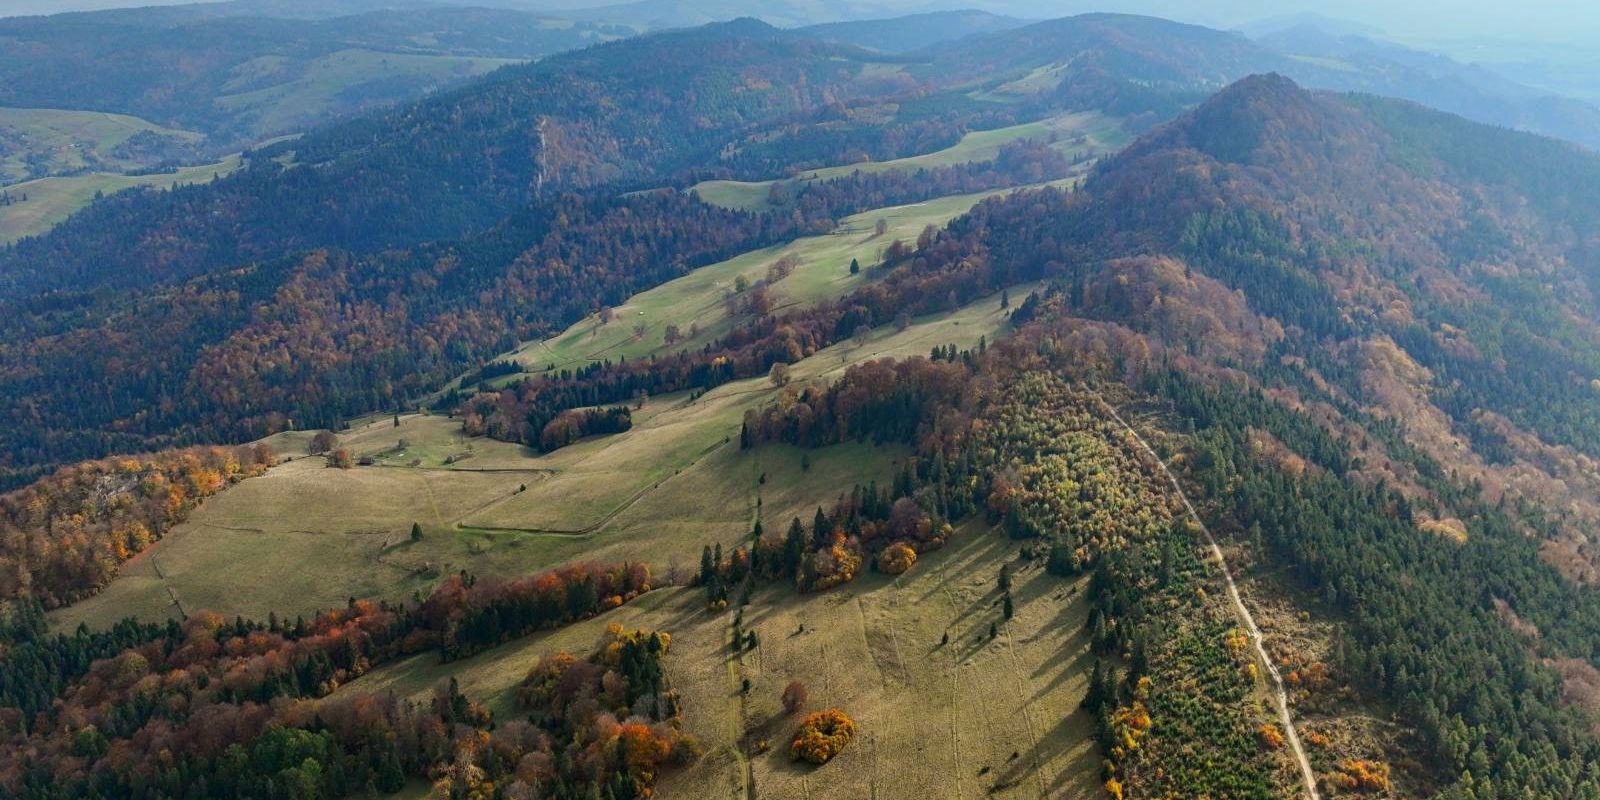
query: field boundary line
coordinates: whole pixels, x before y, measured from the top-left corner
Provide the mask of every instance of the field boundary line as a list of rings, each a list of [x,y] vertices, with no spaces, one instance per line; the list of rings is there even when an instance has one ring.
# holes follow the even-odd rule
[[[642,487],[594,523],[579,529],[549,529],[470,525],[463,517],[453,523],[454,529],[478,531],[489,533],[547,535],[574,537],[587,537],[596,534],[647,495],[684,472],[696,466],[707,457],[731,444],[731,437],[706,448],[692,460],[660,480]],[[501,503],[510,498],[502,498]],[[468,516],[478,512],[469,512]]]

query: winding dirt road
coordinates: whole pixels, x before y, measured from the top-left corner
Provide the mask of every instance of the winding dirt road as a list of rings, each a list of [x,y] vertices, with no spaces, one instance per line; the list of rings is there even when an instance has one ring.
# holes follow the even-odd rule
[[[1185,507],[1187,513],[1199,528],[1225,579],[1230,599],[1257,652],[1260,661],[1270,679],[1273,698],[1292,753],[1301,773],[1306,795],[1313,800],[1321,800],[1315,776],[1295,727],[1287,701],[1287,694],[1279,671],[1265,650],[1261,631],[1243,601],[1220,548],[1178,482],[1165,463],[1143,437],[1105,400],[1096,395],[1096,400],[1112,418],[1129,432],[1170,483]]]

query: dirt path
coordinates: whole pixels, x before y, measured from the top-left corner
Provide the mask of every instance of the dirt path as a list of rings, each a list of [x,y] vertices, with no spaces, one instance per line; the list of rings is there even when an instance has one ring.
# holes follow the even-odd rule
[[[1314,800],[1321,800],[1314,771],[1307,758],[1287,703],[1287,694],[1279,671],[1264,648],[1263,635],[1243,601],[1220,548],[1176,479],[1164,462],[1138,431],[1128,424],[1110,404],[1096,394],[1096,400],[1116,422],[1125,428],[1160,469],[1182,502],[1189,516],[1201,530],[1206,545],[1211,551],[1225,579],[1230,599],[1252,642],[1270,680],[1273,698],[1292,753],[1301,773],[1307,796]]]
[[[171,584],[161,569],[154,553],[150,552],[149,557],[150,563],[157,577],[162,583],[172,605],[177,611],[181,619],[187,620],[188,617]]]
[[[746,800],[753,800],[757,797],[753,764],[750,758],[743,750],[745,712],[745,695],[742,690],[740,673],[741,657],[736,655],[726,658],[726,675],[729,700],[727,717],[731,747],[743,786]]]
[[[963,776],[960,739],[961,701],[960,681],[961,661],[959,653],[959,645],[951,646],[948,633],[950,623],[945,623],[945,640],[938,646],[950,660],[949,672],[952,686],[950,726],[953,755],[951,780],[955,790],[955,797],[964,797],[962,784]],[[941,561],[939,565],[939,586],[952,610],[961,608],[950,588],[946,563]]]
[[[692,469],[712,454],[730,445],[731,439],[715,443],[704,450],[691,461],[681,467],[672,474],[641,488],[595,522],[578,529],[548,529],[517,527],[471,525],[465,522],[466,518],[481,512],[482,508],[469,512],[455,521],[451,526],[457,530],[469,529],[481,533],[550,536],[584,538],[596,534],[645,497],[673,479]],[[484,509],[504,502],[519,493],[514,493],[507,497],[492,501]]]
[[[1021,710],[1029,740],[1029,748],[1033,764],[1031,771],[1039,785],[1041,798],[1048,798],[1048,787],[1052,781],[1040,760],[1040,738],[1033,723],[1029,709],[1030,703],[1023,703]],[[1028,683],[1023,668],[1015,651],[1015,642],[1010,621],[1006,621],[1002,627],[1005,637],[1004,648],[1011,663],[1011,672],[1018,685],[1018,697],[1025,696]]]

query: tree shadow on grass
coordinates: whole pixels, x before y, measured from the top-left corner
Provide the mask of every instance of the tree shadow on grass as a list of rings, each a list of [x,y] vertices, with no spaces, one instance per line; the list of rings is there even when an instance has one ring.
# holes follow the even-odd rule
[[[1036,745],[1020,753],[997,772],[994,783],[988,792],[993,793],[1021,785],[1031,779],[1037,766],[1052,761],[1077,744],[1092,739],[1094,732],[1094,720],[1086,711],[1076,710],[1060,720],[1040,737]],[[1091,759],[1085,759],[1091,763],[1075,764],[1069,763],[1053,777],[1043,795],[1052,798],[1088,798],[1104,796],[1099,782],[1098,763]]]

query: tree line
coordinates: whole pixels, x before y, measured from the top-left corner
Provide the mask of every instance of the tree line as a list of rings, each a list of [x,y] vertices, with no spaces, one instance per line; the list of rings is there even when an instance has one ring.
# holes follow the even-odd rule
[[[678,707],[659,665],[669,640],[663,635],[609,630],[583,673],[599,692],[580,691],[576,671],[556,695],[520,692],[529,721],[495,721],[448,682],[437,687],[431,704],[414,705],[387,695],[349,693],[317,702],[344,684],[403,655],[433,650],[449,660],[539,629],[564,625],[622,604],[650,588],[650,572],[640,564],[575,564],[506,583],[453,575],[420,602],[397,605],[356,600],[308,619],[228,620],[206,611],[163,625],[141,625],[129,620],[104,633],[47,634],[35,606],[7,619],[8,644],[0,654],[0,730],[9,742],[0,758],[0,784],[10,796],[29,798],[104,797],[130,798],[215,797],[336,798],[363,791],[394,792],[411,776],[463,793],[496,782],[555,797],[643,798],[662,768],[697,756],[695,743],[678,733]],[[524,685],[539,685],[536,668]],[[576,704],[568,689],[590,699]]]

